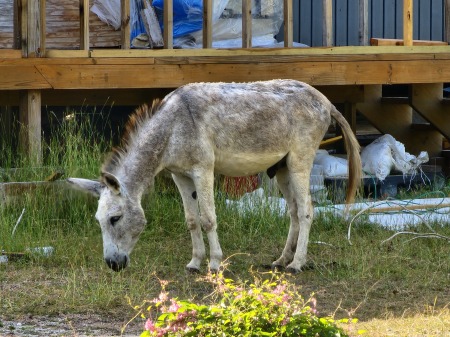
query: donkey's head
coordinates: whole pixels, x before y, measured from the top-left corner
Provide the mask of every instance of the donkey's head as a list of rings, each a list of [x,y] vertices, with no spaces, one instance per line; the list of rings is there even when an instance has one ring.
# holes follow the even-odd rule
[[[101,181],[97,181],[77,178],[69,178],[68,182],[83,190],[92,194],[99,198],[97,211],[95,216],[99,223],[101,228],[103,241],[103,252],[105,261],[109,267],[115,271],[119,271],[125,268],[129,261],[129,256],[146,224],[145,214],[138,199],[130,197],[126,189],[114,175],[103,172]]]

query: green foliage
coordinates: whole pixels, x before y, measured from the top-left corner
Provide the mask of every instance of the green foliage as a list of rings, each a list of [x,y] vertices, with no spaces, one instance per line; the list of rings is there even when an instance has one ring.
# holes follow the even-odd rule
[[[209,274],[206,280],[214,285],[213,304],[207,305],[170,298],[165,289],[167,282],[161,280],[162,290],[159,296],[136,307],[142,314],[142,318],[146,319],[145,330],[140,337],[147,337],[162,336],[167,337],[184,336],[241,336],[245,337],[268,336],[340,337],[349,336],[335,323],[348,323],[348,320],[335,321],[332,317],[318,317],[316,309],[316,301],[313,296],[306,302],[300,294],[298,287],[277,274],[271,274],[270,279],[262,279],[254,275],[254,283],[238,282],[225,278],[222,273],[215,275]]]

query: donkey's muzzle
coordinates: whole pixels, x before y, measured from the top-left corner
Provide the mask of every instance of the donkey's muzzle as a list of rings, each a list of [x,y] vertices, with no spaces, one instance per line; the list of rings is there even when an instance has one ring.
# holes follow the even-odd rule
[[[118,272],[122,270],[127,267],[128,262],[128,258],[126,255],[122,255],[114,258],[105,258],[105,261],[109,268],[111,268],[113,271]]]

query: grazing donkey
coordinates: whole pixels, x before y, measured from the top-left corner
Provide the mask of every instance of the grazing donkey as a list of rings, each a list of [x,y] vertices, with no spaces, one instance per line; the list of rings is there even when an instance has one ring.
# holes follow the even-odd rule
[[[130,254],[144,228],[146,221],[141,203],[143,193],[153,186],[155,176],[164,169],[170,172],[181,194],[187,225],[190,231],[193,246],[192,259],[187,265],[187,270],[198,271],[205,256],[202,228],[206,232],[210,249],[210,270],[219,270],[222,258],[222,251],[218,239],[213,187],[215,173],[230,176],[243,176],[265,171],[272,177],[276,175],[279,187],[289,205],[290,227],[285,247],[279,259],[273,262],[273,268],[288,268],[292,272],[298,272],[306,262],[308,237],[313,216],[313,211],[310,194],[310,173],[316,151],[333,117],[342,129],[349,158],[349,185],[347,193],[347,202],[353,201],[361,176],[361,166],[358,143],[345,119],[325,96],[308,84],[292,80],[274,80],[265,82],[243,83],[196,83],[183,86],[172,92],[160,102],[155,102],[150,110],[145,104],[129,119],[121,148],[115,150],[103,165],[100,181],[70,178],[69,182],[99,197],[98,209],[96,215],[102,229],[104,258],[109,267],[118,272],[127,266]]]

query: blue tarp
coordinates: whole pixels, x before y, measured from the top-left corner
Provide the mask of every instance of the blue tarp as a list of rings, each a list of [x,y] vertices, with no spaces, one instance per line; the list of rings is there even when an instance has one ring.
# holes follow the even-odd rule
[[[203,0],[173,0],[173,37],[176,38],[202,29],[203,21]],[[157,14],[162,30],[164,30],[163,23],[163,16],[164,0],[153,0],[153,5]]]

